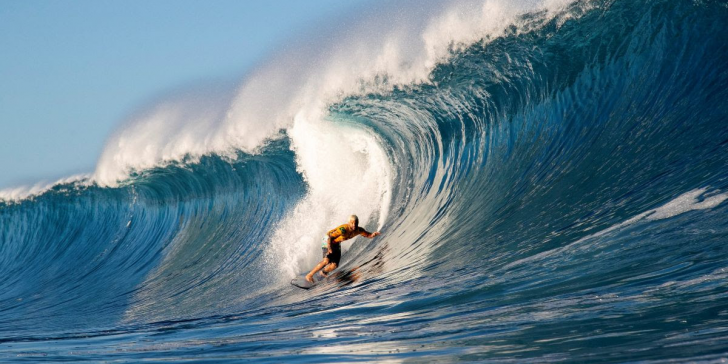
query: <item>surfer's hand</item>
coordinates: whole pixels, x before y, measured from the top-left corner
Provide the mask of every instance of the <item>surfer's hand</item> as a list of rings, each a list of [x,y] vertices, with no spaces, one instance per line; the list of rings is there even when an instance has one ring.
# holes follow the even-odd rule
[[[381,233],[377,231],[378,232],[375,232],[371,234],[371,238],[375,237],[381,234]]]
[[[333,252],[331,248],[328,248],[327,254],[332,254]]]

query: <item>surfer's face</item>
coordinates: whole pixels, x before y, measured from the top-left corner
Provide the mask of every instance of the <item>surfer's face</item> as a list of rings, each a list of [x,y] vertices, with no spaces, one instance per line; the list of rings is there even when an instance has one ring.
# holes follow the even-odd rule
[[[355,229],[356,227],[356,221],[353,219],[349,219],[348,224],[351,229]]]

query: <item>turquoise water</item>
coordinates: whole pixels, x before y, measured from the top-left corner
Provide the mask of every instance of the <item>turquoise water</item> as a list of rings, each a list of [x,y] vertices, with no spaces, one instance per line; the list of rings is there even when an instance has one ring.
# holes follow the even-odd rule
[[[526,14],[518,25],[486,43],[473,43],[431,69],[428,82],[396,85],[389,92],[352,94],[328,106],[325,120],[333,130],[352,130],[377,142],[384,163],[366,171],[332,164],[330,180],[387,169],[383,203],[365,214],[354,206],[367,230],[381,229],[382,237],[347,242],[336,278],[305,292],[288,285],[291,277],[308,271],[320,256],[319,236],[348,217],[329,212],[315,196],[319,181],[303,168],[303,148],[293,139],[308,129],[285,130],[255,153],[209,154],[135,172],[117,186],[104,186],[87,181],[61,183],[37,195],[0,203],[0,360],[4,362],[78,361],[105,362],[172,361],[215,362],[253,360],[264,362],[473,361],[498,362],[682,362],[719,360],[728,352],[728,102],[728,9],[723,2],[617,1],[602,3],[576,3],[557,18]],[[356,152],[372,156],[371,145]]]

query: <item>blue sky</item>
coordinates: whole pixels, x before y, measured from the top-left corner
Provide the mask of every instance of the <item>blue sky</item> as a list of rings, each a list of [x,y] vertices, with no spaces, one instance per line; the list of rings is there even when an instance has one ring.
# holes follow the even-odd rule
[[[26,1],[0,1],[0,122],[2,133],[0,145],[0,188],[59,178],[77,173],[92,172],[107,137],[124,119],[155,98],[171,90],[200,82],[238,80],[252,67],[265,60],[266,55],[289,42],[301,33],[313,31],[322,24],[329,24],[347,16],[355,16],[355,11],[369,0],[322,0],[172,1],[166,0],[144,1]]]

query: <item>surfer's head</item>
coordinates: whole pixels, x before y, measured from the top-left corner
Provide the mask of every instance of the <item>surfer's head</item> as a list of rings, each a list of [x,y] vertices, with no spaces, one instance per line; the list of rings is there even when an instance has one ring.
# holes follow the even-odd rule
[[[349,225],[353,226],[353,228],[357,228],[359,224],[359,218],[355,215],[351,215],[349,218]]]

